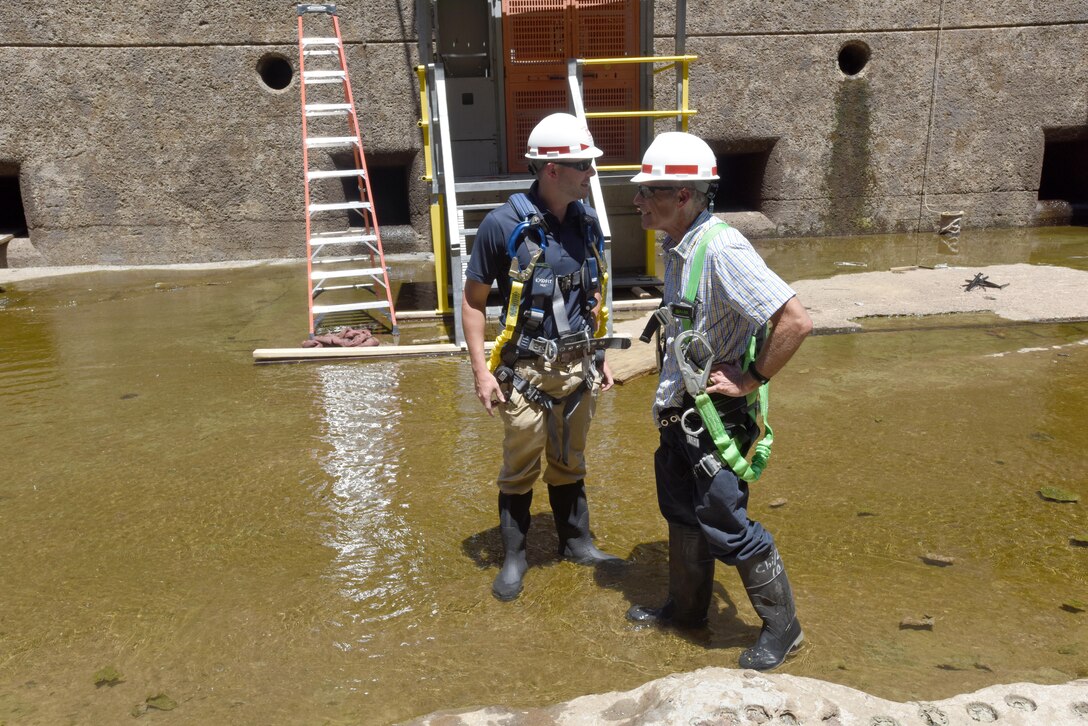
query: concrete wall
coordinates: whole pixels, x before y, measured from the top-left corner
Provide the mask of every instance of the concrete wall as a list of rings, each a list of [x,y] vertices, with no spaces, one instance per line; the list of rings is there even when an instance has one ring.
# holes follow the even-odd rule
[[[1014,226],[1034,222],[1046,128],[1088,129],[1088,0],[940,2],[936,0],[865,2],[689,1],[687,51],[700,56],[692,71],[692,105],[700,110],[690,127],[723,154],[755,148],[768,150],[758,210],[770,220],[769,233],[788,236],[933,229],[938,210],[963,209],[967,226]],[[154,263],[303,255],[300,129],[297,75],[283,91],[267,89],[256,70],[263,58],[282,57],[298,71],[294,3],[265,0],[226,4],[164,2],[160,0],[58,0],[42,5],[0,3],[0,174],[17,166],[31,241],[49,264]],[[422,182],[414,0],[355,0],[338,4],[369,163],[408,167],[411,226],[383,228],[386,251],[429,250],[428,186]],[[655,3],[656,51],[672,53],[673,2]],[[837,60],[843,45],[854,42],[869,48],[869,63],[854,77],[843,75]],[[658,78],[663,103],[671,106],[671,77]]]
[[[295,4],[257,0],[240,3],[180,3],[155,0],[58,0],[45,4],[2,3],[0,11],[0,171],[17,165],[31,242],[49,264],[189,262],[304,255],[300,110],[297,74],[288,87],[276,92],[263,84],[256,68],[262,59],[279,56],[298,67]],[[386,158],[411,164],[420,147],[418,92],[413,69],[417,63],[412,0],[373,2],[343,3],[339,13],[369,164],[379,164]],[[416,184],[412,219],[426,235],[428,190]],[[418,246],[417,234],[409,227],[406,234],[390,229],[385,247]],[[331,35],[317,24],[307,34]]]

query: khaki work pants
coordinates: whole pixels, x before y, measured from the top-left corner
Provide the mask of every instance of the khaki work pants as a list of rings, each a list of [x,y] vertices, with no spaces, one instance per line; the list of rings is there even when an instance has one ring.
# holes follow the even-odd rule
[[[541,405],[529,402],[515,390],[511,390],[506,405],[499,408],[504,424],[503,462],[497,481],[500,491],[506,494],[523,494],[529,492],[540,475],[542,454],[547,461],[543,476],[545,483],[555,486],[571,484],[583,479],[587,472],[584,451],[600,385],[596,378],[590,390],[584,388],[583,366],[581,360],[568,364],[551,364],[538,358],[534,361],[519,361],[515,368],[516,373],[543,392],[559,400],[549,411]]]

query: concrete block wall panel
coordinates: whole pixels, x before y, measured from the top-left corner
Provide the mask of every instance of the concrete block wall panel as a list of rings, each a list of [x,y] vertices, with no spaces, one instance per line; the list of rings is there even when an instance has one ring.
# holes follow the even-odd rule
[[[14,125],[13,144],[0,147],[0,156],[20,163],[22,192],[33,244],[53,264],[212,260],[275,256],[287,252],[292,234],[284,229],[297,221],[300,196],[298,102],[291,94],[266,91],[253,69],[268,47],[0,48],[0,63],[21,82],[7,122]]]
[[[922,176],[935,34],[922,33],[753,36],[691,39],[687,49],[700,56],[691,73],[691,96],[700,113],[691,120],[691,131],[707,139],[718,151],[743,150],[747,140],[775,140],[763,181],[762,200],[788,210],[790,201],[804,201],[804,207],[822,206],[804,220],[791,217],[778,220],[783,234],[842,233],[849,231],[900,231],[912,229],[918,214],[903,216],[901,201],[918,195]],[[847,78],[838,67],[839,50],[848,42],[864,41],[873,56],[859,75]],[[881,169],[896,170],[888,174],[877,173]]]
[[[687,50],[701,56],[692,69],[693,129],[723,153],[769,149],[759,211],[770,218],[775,235],[816,235],[933,229],[936,209],[964,209],[968,226],[1031,224],[1044,148],[1043,129],[1088,126],[1088,0],[1004,0],[953,4],[936,0],[857,2],[733,0],[689,3]],[[0,4],[0,109],[0,169],[18,168],[32,241],[50,264],[98,262],[139,263],[301,256],[303,228],[299,105],[294,3],[267,0],[221,5],[150,0],[59,0],[45,5]],[[414,0],[354,0],[338,4],[369,163],[406,168],[411,224],[383,233],[387,251],[429,250],[429,185],[422,181]],[[283,91],[271,91],[258,79],[258,62],[277,53],[291,65],[294,78]],[[842,45],[861,40],[872,51],[867,67],[854,77],[843,76],[836,60]],[[656,52],[672,53],[675,3],[655,2]],[[660,105],[673,105],[672,73],[655,77]],[[935,94],[932,86],[939,23],[943,30]],[[931,98],[935,99],[932,134],[929,128]]]
[[[964,27],[997,27],[1084,23],[1088,18],[1088,0],[1053,0],[1043,3],[1032,0],[991,0],[987,2],[954,3],[949,1],[943,3],[943,27],[949,28]]]
[[[101,47],[0,46],[0,70],[19,82],[0,85],[0,103],[7,113],[0,130],[0,162],[19,165],[24,207],[34,246],[50,264],[150,263],[304,256],[301,138],[296,46],[293,38],[282,46],[226,45]],[[420,147],[414,47],[401,42],[348,45],[349,67],[370,164],[388,159],[409,167]],[[257,68],[261,59],[274,54],[286,60],[294,71],[291,84],[279,92],[262,84]],[[426,223],[427,188],[414,184],[413,214]],[[386,236],[414,249],[420,237],[410,228]],[[342,122],[335,135],[348,132]]]
[[[229,3],[197,2],[165,2],[158,0],[54,0],[48,3],[7,2],[0,4],[0,45],[143,46],[176,45],[276,45],[296,42],[296,3],[279,0],[251,0]],[[336,3],[342,33],[346,42],[414,42],[417,35],[413,0],[350,0]]]
[[[807,34],[848,31],[886,31],[892,29],[920,29],[937,25],[940,0],[879,0],[872,2],[844,2],[801,0],[789,0],[785,2],[767,2],[763,0],[716,0],[711,2],[688,2],[687,7],[687,26],[689,36],[715,35],[720,36],[754,34]],[[675,3],[656,3],[655,33],[668,35],[675,26]]]
[[[1018,209],[1006,211],[1009,219],[1030,219],[1039,187],[1046,128],[1086,126],[1088,120],[1088,27],[1084,24],[954,31],[944,34],[927,185],[928,194],[975,196],[1027,192]],[[985,218],[972,215],[971,224],[985,223]]]
[[[691,120],[691,131],[707,139],[718,152],[741,152],[773,144],[762,183],[761,209],[782,235],[851,234],[935,229],[938,217],[935,198],[965,209],[970,226],[1029,224],[1035,211],[1044,147],[1043,128],[1087,125],[1088,29],[1084,24],[942,30],[937,61],[937,3],[856,7],[856,18],[837,9],[803,4],[789,10],[754,4],[689,4],[687,52],[700,56],[691,73],[691,103],[700,113]],[[1087,8],[1084,2],[1033,10],[1029,4],[1007,4],[1024,22],[1055,23]],[[858,75],[849,78],[837,67],[838,52],[847,42],[865,42],[872,56]],[[661,35],[674,21],[658,12],[656,48],[658,54],[672,53],[673,37]],[[657,76],[655,92],[660,106],[671,105],[675,96],[671,74]],[[959,22],[1000,22],[980,8]],[[849,26],[893,29],[880,32],[832,32]],[[657,123],[657,132],[673,128],[669,122]],[[929,124],[931,98],[935,109],[932,132]],[[934,62],[939,70],[934,90]]]

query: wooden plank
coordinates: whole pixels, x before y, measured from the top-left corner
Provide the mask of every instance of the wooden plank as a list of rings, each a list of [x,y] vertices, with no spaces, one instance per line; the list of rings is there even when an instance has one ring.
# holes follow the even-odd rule
[[[351,347],[278,348],[258,349],[253,351],[254,362],[277,362],[323,360],[363,359],[395,357],[432,356],[461,354],[465,350],[454,344],[419,344],[417,345],[387,345]]]

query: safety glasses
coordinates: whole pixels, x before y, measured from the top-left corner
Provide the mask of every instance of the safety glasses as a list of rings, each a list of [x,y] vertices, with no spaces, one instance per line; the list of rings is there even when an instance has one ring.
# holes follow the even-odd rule
[[[580,172],[584,172],[590,169],[593,163],[592,160],[581,160],[577,161],[557,161],[551,162],[557,165],[571,168]]]
[[[656,186],[638,185],[637,190],[637,195],[644,199],[648,199],[654,196],[655,192],[666,190],[677,190],[683,187],[675,186]]]

